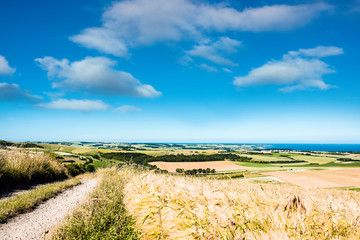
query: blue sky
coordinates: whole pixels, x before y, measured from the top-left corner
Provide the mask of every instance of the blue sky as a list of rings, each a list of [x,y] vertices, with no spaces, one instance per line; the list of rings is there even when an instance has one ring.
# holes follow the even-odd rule
[[[13,0],[0,3],[0,138],[17,141],[77,141],[182,142],[290,143],[360,143],[360,83],[359,78],[360,50],[359,46],[360,30],[360,1],[270,1],[134,0],[115,1],[101,0],[53,1],[37,0],[31,1]]]

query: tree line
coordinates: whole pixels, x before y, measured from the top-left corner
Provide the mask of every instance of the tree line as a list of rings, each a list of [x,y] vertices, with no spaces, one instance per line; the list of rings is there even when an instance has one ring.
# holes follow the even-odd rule
[[[207,169],[198,168],[200,169],[185,170],[181,168],[177,168],[176,170],[176,174],[177,173],[188,175],[205,174],[215,173],[216,171],[215,169],[205,168]]]
[[[118,160],[127,163],[133,163],[141,165],[148,166],[150,161],[151,162],[196,162],[215,161],[219,161],[228,160],[235,161],[250,162],[252,158],[237,155],[233,154],[212,154],[208,155],[198,154],[187,155],[179,154],[170,155],[152,156],[146,154],[140,153],[133,153],[113,152],[108,153],[99,153],[102,158]]]

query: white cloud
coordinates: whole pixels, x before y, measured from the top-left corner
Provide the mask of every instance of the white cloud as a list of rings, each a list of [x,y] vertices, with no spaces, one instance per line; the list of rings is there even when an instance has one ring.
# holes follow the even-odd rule
[[[185,55],[179,59],[179,63],[185,66],[189,66],[190,64],[194,62],[194,61],[190,56],[186,55]]]
[[[84,30],[81,34],[71,37],[72,41],[80,43],[84,46],[91,49],[96,49],[100,51],[105,53],[123,57],[127,56],[128,54],[127,46],[119,39],[117,38],[113,31],[102,28],[90,28]]]
[[[185,39],[202,39],[203,35],[210,32],[241,31],[286,31],[306,25],[321,13],[332,9],[331,5],[324,3],[320,3],[296,5],[280,5],[266,6],[255,8],[248,8],[241,11],[234,8],[228,7],[223,4],[214,5],[203,3],[197,3],[190,0],[126,0],[115,3],[105,11],[102,17],[102,26],[85,29],[77,35],[71,37],[71,40],[84,46],[90,48],[118,56],[126,56],[129,47],[153,44],[157,42],[170,41],[179,41]]]
[[[59,98],[65,96],[65,93],[63,92],[44,92],[42,93],[50,97],[51,98]]]
[[[143,110],[135,106],[129,105],[124,105],[122,106],[121,106],[115,109],[115,111],[117,111],[121,113],[122,114],[123,114],[130,112],[139,111]]]
[[[26,101],[32,103],[39,102],[42,98],[42,97],[34,95],[32,95],[29,91],[25,90],[22,90],[17,84],[1,83],[0,84],[0,101]]]
[[[236,66],[238,64],[236,64],[229,59],[223,56],[223,55],[237,52],[237,48],[241,47],[242,43],[239,41],[226,37],[222,37],[218,40],[213,42],[208,43],[204,43],[194,46],[193,49],[186,51],[186,54],[193,57],[200,57],[215,63],[217,64],[224,65]]]
[[[290,56],[297,56],[299,55],[312,57],[316,57],[320,58],[329,56],[340,55],[344,53],[342,48],[337,47],[333,46],[327,46],[329,47],[323,46],[319,46],[314,48],[308,49],[300,49],[297,51],[291,51],[287,54]]]
[[[0,75],[6,75],[13,74],[16,70],[17,69],[13,68],[10,67],[8,62],[4,56],[0,55]]]
[[[221,69],[225,72],[229,73],[233,73],[233,71],[227,68],[225,68]]]
[[[112,69],[117,62],[104,57],[87,57],[82,60],[70,63],[67,59],[58,60],[52,57],[36,58],[35,60],[43,69],[47,71],[49,77],[55,80],[52,85],[55,88],[59,88],[69,90],[94,93],[96,94],[117,95],[139,97],[156,97],[161,95],[161,92],[156,91],[151,85],[143,84],[129,73]]]
[[[209,72],[218,72],[218,69],[214,67],[210,66],[206,64],[200,64],[199,67]]]
[[[67,100],[69,99],[59,99],[48,103],[44,103],[38,104],[35,106],[42,108],[48,109],[65,110],[85,111],[100,110],[105,110],[109,109],[109,106],[100,100],[89,100],[85,99],[81,100],[73,99]]]
[[[301,49],[296,52],[305,55],[300,57],[300,54],[293,54],[294,52],[290,52],[284,55],[281,61],[272,60],[259,67],[252,70],[245,76],[235,77],[234,84],[240,87],[254,85],[279,85],[284,87],[280,88],[280,91],[287,92],[291,92],[295,90],[316,89],[325,90],[334,87],[326,83],[322,80],[323,75],[336,72],[326,63],[313,57],[336,55],[335,52],[327,51],[322,52],[313,49],[321,49],[319,48],[315,48],[311,49]],[[311,58],[307,58],[306,56],[311,56]],[[322,49],[326,49],[326,47],[322,47]]]

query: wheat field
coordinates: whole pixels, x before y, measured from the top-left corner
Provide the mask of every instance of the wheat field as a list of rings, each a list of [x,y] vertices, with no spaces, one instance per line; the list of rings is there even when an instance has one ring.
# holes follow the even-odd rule
[[[124,202],[128,211],[136,220],[136,226],[142,232],[141,239],[360,239],[360,193],[356,192],[313,188],[305,188],[288,185],[264,184],[249,183],[241,180],[218,180],[140,172],[130,169],[121,169],[120,173],[126,181],[124,189]]]

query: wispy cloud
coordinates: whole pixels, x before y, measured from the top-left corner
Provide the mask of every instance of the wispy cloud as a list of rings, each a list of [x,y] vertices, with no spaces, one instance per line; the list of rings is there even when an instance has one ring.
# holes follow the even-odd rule
[[[52,86],[55,88],[61,88],[61,89],[99,94],[112,95],[139,97],[158,97],[162,93],[154,89],[151,85],[143,84],[129,73],[122,71],[116,70],[113,68],[116,63],[117,62],[105,57],[87,57],[82,60],[70,63],[67,59],[58,60],[52,57],[36,58],[35,60],[43,69],[47,71],[50,78],[54,80]]]
[[[38,104],[36,106],[41,108],[50,109],[63,110],[84,111],[105,110],[109,109],[111,107],[100,100],[93,100],[83,99],[79,100],[75,99],[58,99],[48,103],[44,103]]]
[[[142,109],[135,106],[129,105],[124,105],[122,106],[121,106],[115,109],[115,111],[120,112],[118,113],[124,114],[130,112],[137,112],[142,110]]]
[[[328,84],[322,79],[323,75],[337,72],[327,64],[317,58],[341,54],[344,52],[341,48],[333,47],[325,47],[321,46],[310,49],[301,49],[297,51],[291,51],[284,55],[283,56],[282,60],[272,60],[259,67],[252,70],[245,76],[235,77],[234,84],[241,87],[253,85],[279,85],[284,87],[278,89],[283,92],[291,92],[295,90],[317,89],[324,90],[328,89],[334,86]]]
[[[236,66],[237,64],[232,61],[224,56],[230,54],[237,52],[237,49],[242,46],[242,42],[226,37],[222,37],[218,40],[213,42],[203,43],[195,46],[190,50],[186,51],[186,54],[192,57],[199,57],[207,60],[217,64],[224,65]]]
[[[11,67],[10,67],[8,62],[4,56],[0,55],[0,75],[7,75],[15,73],[16,69]]]
[[[347,13],[350,14],[356,14],[360,13],[360,0],[355,0],[347,2],[347,9],[348,7]]]
[[[227,68],[222,68],[223,71],[229,73],[233,73],[233,71]]]
[[[105,11],[102,17],[102,26],[84,29],[81,33],[71,37],[71,40],[82,45],[87,48],[96,49],[102,52],[122,57],[128,56],[128,48],[144,45],[150,45],[158,42],[169,41],[178,41],[186,39],[196,40],[203,39],[205,35],[211,32],[240,31],[251,31],[255,32],[268,31],[284,31],[294,29],[306,25],[323,12],[329,11],[334,7],[325,3],[320,3],[296,5],[280,5],[266,6],[255,8],[248,8],[241,11],[234,8],[228,7],[222,4],[214,5],[203,3],[198,3],[188,0],[128,0],[124,1],[116,2]]]
[[[18,84],[0,83],[0,101],[23,101],[33,103],[39,102],[42,98],[42,97],[34,95],[32,95],[30,91],[21,89]]]
[[[319,58],[331,56],[340,55],[344,53],[343,49],[338,47],[332,46],[319,46],[314,48],[308,49],[300,49],[297,51],[291,51],[287,54],[290,56],[304,56],[315,57]]]
[[[206,64],[200,64],[199,67],[209,72],[218,72],[218,69],[214,67],[210,66]]]
[[[96,49],[104,53],[111,54],[122,57],[128,56],[128,51],[127,46],[121,39],[117,37],[116,31],[110,29],[102,28],[90,28],[82,31],[82,33],[78,35],[71,37],[72,41],[79,43],[85,47],[92,49]]]

